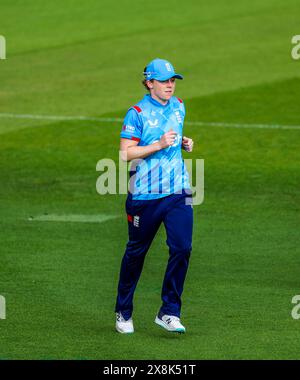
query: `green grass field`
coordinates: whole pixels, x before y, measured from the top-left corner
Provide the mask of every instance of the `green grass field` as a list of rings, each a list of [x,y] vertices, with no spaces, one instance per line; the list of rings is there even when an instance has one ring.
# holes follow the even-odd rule
[[[300,62],[291,59],[291,37],[299,33],[299,0],[205,1],[120,1],[115,4],[109,1],[14,1],[2,0],[0,7],[0,35],[6,36],[7,60],[0,60],[0,237],[0,294],[6,297],[7,317],[0,321],[0,359],[299,359],[300,321],[291,317],[293,296],[300,293],[299,283],[300,125]],[[206,122],[200,125],[186,123],[185,133],[196,141],[193,153],[184,157],[205,159],[205,202],[194,207],[195,217],[192,255],[183,297],[182,319],[187,329],[186,335],[170,335],[152,322],[160,305],[160,291],[168,254],[163,226],[150,249],[135,296],[135,335],[123,336],[114,331],[114,307],[120,263],[127,239],[127,225],[124,207],[125,195],[99,195],[96,191],[96,162],[104,157],[117,160],[121,122],[20,118],[16,115],[123,117],[127,109],[144,95],[141,83],[143,67],[154,57],[168,58],[185,78],[177,87],[177,95],[184,99],[187,111],[186,121]],[[44,215],[81,216],[82,222],[42,221],[37,218]],[[116,218],[101,222],[86,223],[89,216],[109,215]],[[292,128],[271,128],[275,125],[296,127]],[[263,125],[260,129],[247,124]]]

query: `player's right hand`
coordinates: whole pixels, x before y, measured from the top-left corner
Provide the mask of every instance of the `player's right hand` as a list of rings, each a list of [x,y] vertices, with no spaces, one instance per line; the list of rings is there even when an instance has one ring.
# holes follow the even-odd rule
[[[176,132],[171,129],[169,131],[162,135],[161,140],[160,138],[159,143],[161,147],[161,149],[162,149],[166,148],[174,144],[177,134]]]

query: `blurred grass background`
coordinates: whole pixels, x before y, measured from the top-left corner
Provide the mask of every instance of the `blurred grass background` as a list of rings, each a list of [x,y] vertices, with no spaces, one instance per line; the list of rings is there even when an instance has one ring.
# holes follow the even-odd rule
[[[297,321],[291,319],[292,297],[299,292],[299,129],[243,128],[246,123],[300,126],[299,102],[300,98],[300,62],[291,60],[291,37],[299,32],[299,2],[292,0],[236,1],[170,1],[166,3],[122,0],[113,5],[108,1],[16,1],[3,0],[0,6],[0,34],[5,36],[7,44],[7,59],[0,62],[0,237],[0,293],[7,298],[7,319],[0,321],[0,357],[11,359],[277,359],[299,359]],[[184,133],[195,140],[194,152],[183,157],[205,159],[205,202],[194,208],[195,216],[193,250],[183,298],[182,319],[187,328],[186,336],[169,335],[152,323],[160,304],[160,290],[168,255],[165,243],[165,232],[162,227],[148,254],[143,273],[136,292],[134,317],[136,333],[132,336],[121,336],[114,331],[114,305],[120,264],[127,238],[127,227],[124,208],[125,196],[113,195],[101,196],[96,193],[96,162],[103,157],[118,159],[120,122],[42,120],[4,117],[3,113],[57,116],[72,115],[124,117],[127,108],[143,97],[142,72],[146,64],[155,57],[167,58],[185,78],[177,87],[177,95],[184,99],[187,111],[186,120],[208,122],[201,126],[186,124]],[[113,215],[119,218],[101,223],[36,222],[35,217],[45,215]],[[212,127],[210,122],[237,123],[241,128]]]

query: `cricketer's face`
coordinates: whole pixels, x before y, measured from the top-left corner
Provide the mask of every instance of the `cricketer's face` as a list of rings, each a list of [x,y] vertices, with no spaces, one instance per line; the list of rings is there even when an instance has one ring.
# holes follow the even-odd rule
[[[176,83],[175,85],[175,78],[171,78],[165,81],[160,81],[154,80],[151,82],[152,81],[148,81],[148,85],[150,89],[151,93],[151,94],[155,99],[155,97],[163,101],[167,101],[174,95]]]

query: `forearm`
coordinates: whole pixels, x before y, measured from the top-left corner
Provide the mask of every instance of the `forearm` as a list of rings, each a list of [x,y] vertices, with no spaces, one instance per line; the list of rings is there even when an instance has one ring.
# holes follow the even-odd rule
[[[122,152],[122,156],[125,161],[130,161],[136,159],[144,158],[162,149],[159,142],[157,140],[157,142],[144,146],[130,146],[128,147],[126,152]]]

